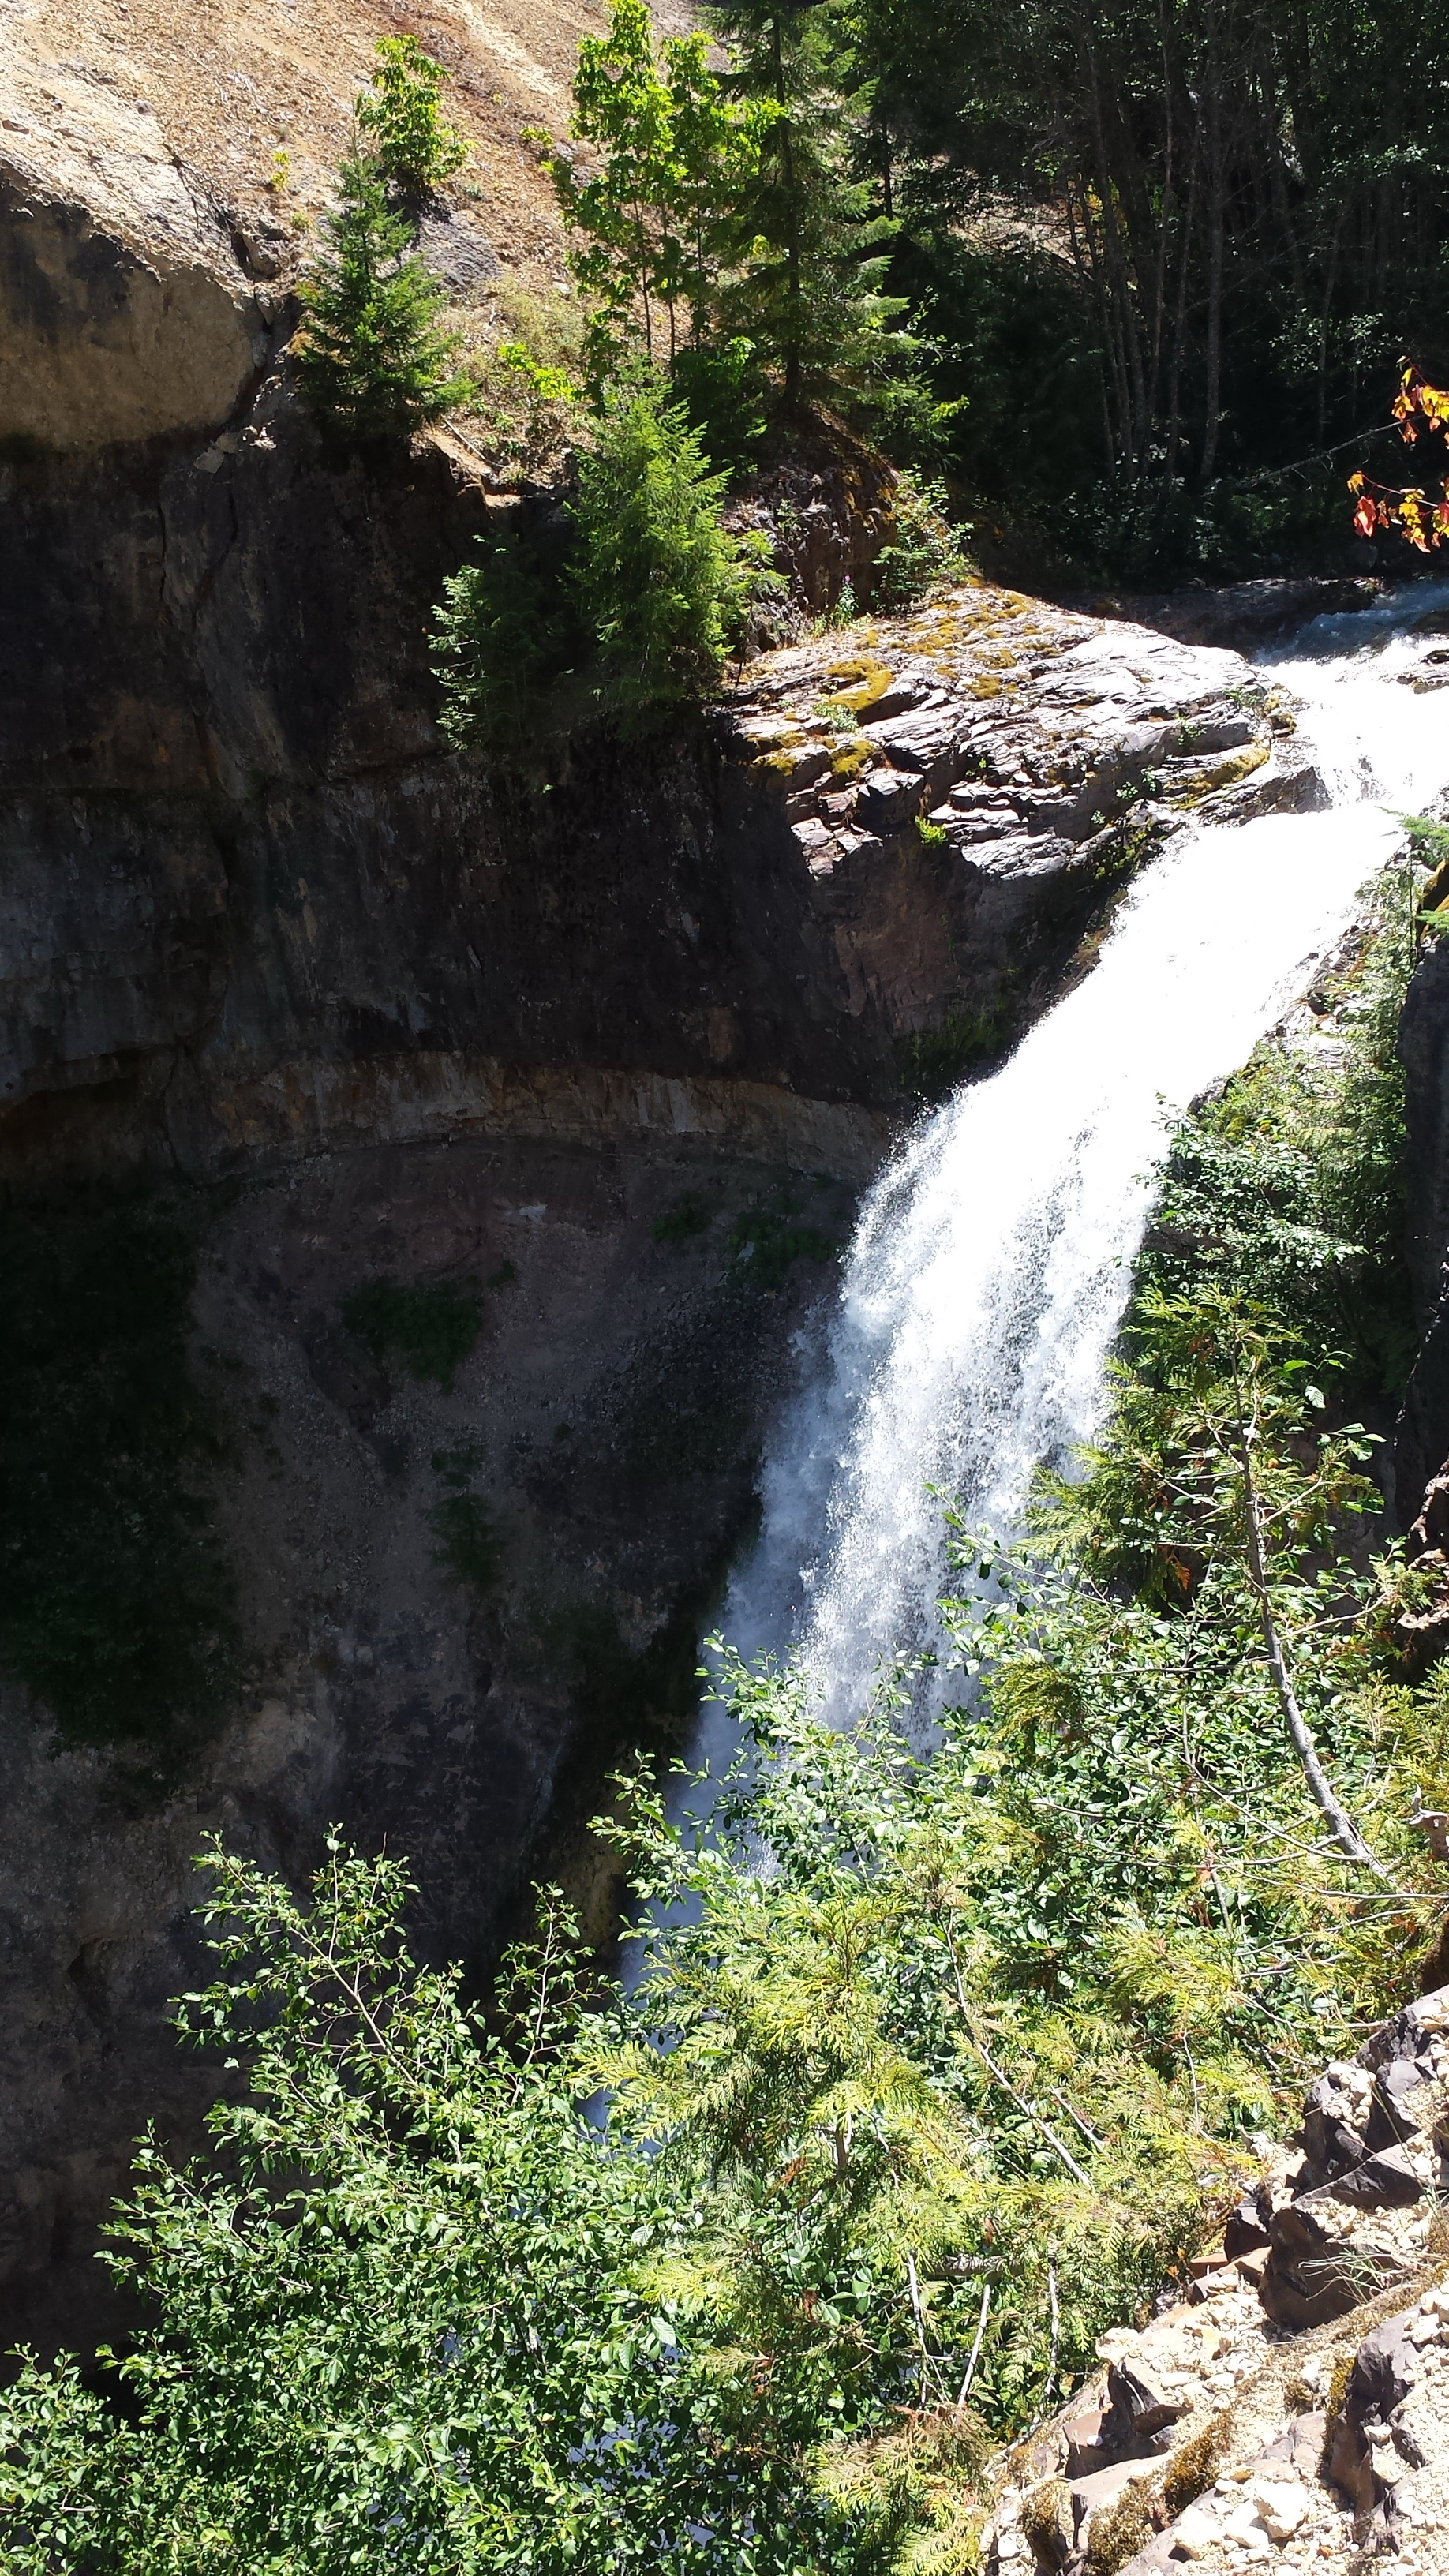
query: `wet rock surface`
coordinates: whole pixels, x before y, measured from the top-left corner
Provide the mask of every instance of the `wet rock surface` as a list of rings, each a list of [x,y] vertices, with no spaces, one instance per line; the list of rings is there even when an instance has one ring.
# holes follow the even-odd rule
[[[1386,586],[1370,574],[1342,577],[1315,575],[1260,578],[1218,587],[1188,587],[1169,593],[1128,597],[1120,602],[1120,614],[1188,643],[1250,650],[1289,635],[1315,617],[1353,615],[1382,604]]]
[[[1332,2064],[1309,2092],[1297,2146],[1264,2152],[1260,2174],[1217,2245],[1196,2262],[1190,2296],[1140,2329],[1114,2329],[1097,2346],[1103,2366],[1055,2420],[1006,2455],[981,2557],[991,2576],[1150,2576],[1148,2572],[1196,2565],[1218,2576],[1259,2564],[1303,2570],[1385,2555],[1408,2576],[1436,2576],[1449,2565],[1449,2234],[1441,2214],[1449,2144],[1449,1988],[1437,1988],[1373,2034],[1352,2062]]]

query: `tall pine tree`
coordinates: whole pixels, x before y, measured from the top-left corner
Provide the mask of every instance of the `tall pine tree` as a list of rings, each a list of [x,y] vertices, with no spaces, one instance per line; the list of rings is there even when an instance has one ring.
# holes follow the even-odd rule
[[[898,326],[907,303],[885,291],[894,221],[877,209],[874,184],[853,177],[848,156],[868,103],[858,93],[855,35],[831,0],[721,0],[711,18],[733,61],[728,83],[741,100],[766,103],[770,112],[756,180],[740,211],[752,252],[734,287],[736,327],[747,330],[778,370],[787,409],[814,393],[857,388],[915,364],[916,346]]]
[[[438,312],[446,291],[411,248],[412,226],[406,215],[391,211],[378,166],[356,153],[341,165],[339,207],[325,221],[329,252],[299,290],[308,316],[296,359],[303,396],[330,434],[364,443],[405,436],[462,402],[472,382],[452,367],[460,341],[439,327]]]

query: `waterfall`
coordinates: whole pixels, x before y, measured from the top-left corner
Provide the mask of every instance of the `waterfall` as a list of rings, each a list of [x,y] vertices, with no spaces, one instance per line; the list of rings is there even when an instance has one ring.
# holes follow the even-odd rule
[[[858,1707],[882,1655],[930,1644],[943,1555],[939,1488],[961,1498],[969,1523],[1008,1527],[1038,1461],[1063,1461],[1101,1422],[1105,1362],[1120,1322],[1170,1123],[1199,1092],[1243,1061],[1353,917],[1358,892],[1398,843],[1397,813],[1418,810],[1449,778],[1445,700],[1405,684],[1424,653],[1402,630],[1449,593],[1420,585],[1402,608],[1317,623],[1278,661],[1278,675],[1305,707],[1300,724],[1334,796],[1330,810],[1183,831],[1136,882],[1091,973],[1037,1026],[993,1076],[967,1084],[905,1139],[863,1205],[833,1310],[821,1326],[763,1465],[760,1541],[731,1586],[724,1627],[742,1652],[799,1650],[832,1714]],[[722,1720],[707,1715],[698,1750],[708,1760]]]

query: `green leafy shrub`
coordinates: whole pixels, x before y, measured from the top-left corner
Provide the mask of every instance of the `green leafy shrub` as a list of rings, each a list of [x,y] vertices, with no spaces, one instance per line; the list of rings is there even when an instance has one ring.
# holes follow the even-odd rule
[[[370,85],[357,100],[357,124],[383,177],[410,196],[422,196],[456,172],[467,158],[468,146],[464,138],[441,118],[440,97],[447,75],[442,65],[425,53],[414,35],[380,39]]]
[[[380,1359],[394,1352],[414,1377],[432,1379],[446,1392],[477,1342],[482,1322],[480,1292],[455,1282],[406,1285],[389,1276],[360,1283],[342,1299],[343,1322]]]
[[[327,2576],[408,2564],[497,2576],[657,2568],[662,2540],[683,2576],[709,2576],[724,2544],[739,2571],[776,2564],[750,2532],[788,2530],[799,2562],[834,2572],[826,2512],[797,2494],[802,2418],[781,2394],[764,2446],[741,2461],[739,2366],[711,2375],[713,2336],[645,2276],[680,2233],[673,2188],[643,2155],[620,2152],[583,2114],[579,2090],[591,1981],[566,1909],[547,1906],[538,1943],[505,1959],[488,2018],[467,2007],[457,1974],[431,1975],[408,1957],[400,1922],[410,1888],[396,1863],[355,1860],[334,1842],[306,1902],[247,1865],[217,1858],[210,1920],[218,1979],[177,2008],[182,2030],[245,2060],[250,2099],[212,2109],[214,2163],[183,2176],[149,2143],[116,2228],[115,2270],[148,2285],[144,2317],[126,2359],[102,2361],[97,2392],[63,2361],[52,2376],[28,2364],[0,2398],[0,2558],[15,2576],[142,2576],[162,2567]]]
[[[437,1544],[437,1561],[455,1580],[482,1596],[494,1588],[501,1573],[505,1547],[503,1532],[481,1498],[465,1491],[445,1495],[432,1508],[428,1519]]]
[[[782,1193],[770,1206],[758,1204],[737,1217],[730,1229],[727,1246],[735,1261],[746,1268],[750,1283],[763,1293],[778,1289],[797,1260],[826,1261],[836,1259],[842,1247],[816,1227],[799,1222],[802,1212],[797,1201]]]
[[[726,477],[710,469],[701,441],[684,410],[652,389],[634,388],[608,400],[591,449],[580,457],[578,496],[571,509],[579,546],[573,577],[577,595],[597,644],[610,703],[627,715],[701,698],[718,683],[728,647],[754,594],[777,580],[764,566],[762,542],[729,534],[721,522]]]
[[[554,153],[547,132],[534,129],[529,138],[543,144],[565,223],[576,243],[568,263],[589,307],[589,370],[596,391],[616,379],[640,352],[648,365],[671,371],[699,418],[733,422],[735,438],[752,439],[746,384],[755,372],[749,339],[721,328],[722,293],[746,246],[746,199],[773,111],[762,102],[742,103],[708,61],[709,39],[702,33],[666,38],[656,57],[653,27],[645,0],[614,0],[606,35],[582,41],[573,88],[572,136],[587,147],[584,155]]]
[[[307,318],[295,356],[302,395],[325,429],[336,438],[364,444],[405,437],[466,400],[471,381],[454,368],[459,336],[440,327],[438,316],[446,291],[410,247],[413,230],[406,216],[390,210],[379,170],[355,155],[341,165],[339,206],[323,220],[328,252],[298,288]]]
[[[898,474],[892,498],[893,535],[875,559],[875,603],[888,611],[901,610],[927,597],[935,588],[965,580],[970,568],[961,543],[965,532],[951,525],[945,485],[939,481],[923,483],[904,470]]]
[[[724,479],[707,466],[698,432],[657,384],[638,384],[609,401],[578,461],[578,496],[569,508],[574,544],[561,576],[524,529],[477,539],[478,557],[448,579],[432,627],[432,663],[444,695],[440,725],[454,745],[516,754],[585,711],[605,709],[629,726],[647,722],[655,712],[703,698],[719,680],[729,642],[755,595],[778,586],[758,534],[735,538],[721,524]],[[572,699],[549,706],[549,692],[578,672]]]
[[[1361,1395],[1398,1397],[1411,1364],[1415,1323],[1404,1249],[1406,1139],[1403,1072],[1395,1048],[1403,995],[1416,957],[1423,871],[1411,862],[1385,873],[1375,897],[1376,925],[1359,959],[1323,998],[1340,1040],[1331,1052],[1269,1038],[1214,1099],[1183,1121],[1171,1141],[1160,1202],[1138,1274],[1143,1287],[1175,1295],[1210,1282],[1241,1289],[1311,1339],[1328,1371],[1344,1365]]]
[[[189,1482],[218,1459],[221,1427],[189,1361],[187,1337],[195,1261],[191,1236],[177,1221],[138,1201],[56,1223],[10,1214],[0,1220],[0,1331],[4,1384],[0,1420],[0,1658],[40,1702],[65,1742],[165,1744],[219,1714],[237,1684],[237,1642],[230,1573],[212,1531],[210,1506]]]
[[[766,432],[769,388],[757,347],[744,333],[721,340],[677,348],[670,364],[670,383],[700,433],[709,458],[732,477],[747,471]]]
[[[482,534],[475,541],[476,558],[445,581],[443,599],[434,612],[429,656],[443,696],[439,725],[453,747],[517,751],[539,730],[541,700],[561,671],[576,634],[566,609],[523,533]]]

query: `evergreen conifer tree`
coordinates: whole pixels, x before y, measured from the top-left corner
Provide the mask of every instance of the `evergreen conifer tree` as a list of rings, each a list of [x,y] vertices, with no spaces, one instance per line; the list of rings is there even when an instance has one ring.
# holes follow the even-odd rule
[[[598,428],[593,449],[580,458],[579,496],[571,509],[580,541],[575,587],[598,644],[612,702],[623,715],[701,696],[718,681],[726,649],[753,592],[769,580],[752,546],[724,529],[720,512],[728,477],[710,470],[701,439],[682,406],[668,405],[647,387],[627,391],[611,402]]]
[[[814,390],[852,384],[915,365],[916,344],[897,327],[907,300],[886,294],[885,280],[895,223],[875,210],[872,184],[851,178],[847,158],[851,136],[860,122],[851,45],[828,0],[723,0],[711,15],[734,60],[731,85],[740,99],[768,102],[772,115],[763,137],[757,177],[740,214],[752,251],[735,287],[736,327],[746,330],[779,369],[787,408]]]
[[[339,209],[325,220],[330,252],[300,290],[308,318],[297,356],[303,397],[332,434],[365,443],[406,435],[461,402],[471,382],[452,368],[459,340],[439,327],[437,316],[446,292],[410,247],[412,229],[407,216],[390,211],[379,169],[356,151],[341,165]]]

